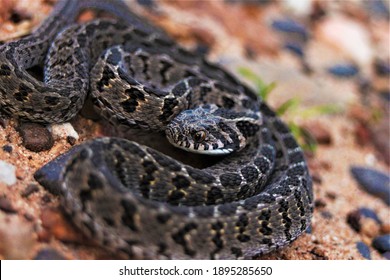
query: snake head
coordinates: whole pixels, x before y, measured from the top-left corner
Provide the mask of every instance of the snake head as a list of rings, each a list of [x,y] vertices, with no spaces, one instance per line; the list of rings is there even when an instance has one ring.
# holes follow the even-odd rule
[[[248,138],[256,134],[261,124],[261,119],[259,115],[255,113],[237,113],[227,109],[217,107],[216,105],[204,105],[193,109],[185,110],[178,114],[167,126],[165,131],[167,138],[172,145],[191,152],[212,155],[225,155],[242,149],[246,144]]]

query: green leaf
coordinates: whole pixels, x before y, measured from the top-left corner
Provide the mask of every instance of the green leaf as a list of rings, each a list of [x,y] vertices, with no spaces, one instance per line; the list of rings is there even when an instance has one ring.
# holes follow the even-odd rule
[[[298,98],[291,98],[282,104],[275,110],[277,115],[281,116],[282,115],[286,113],[289,110],[298,108],[299,102],[300,104],[300,99]]]
[[[325,104],[327,105],[322,105],[312,106],[303,110],[300,112],[300,116],[304,118],[309,118],[322,115],[326,115],[339,113],[343,111],[343,110],[340,106],[331,104]]]
[[[277,82],[271,82],[270,84],[266,84],[260,77],[251,70],[249,68],[241,67],[237,70],[243,77],[249,80],[255,84],[256,89],[257,93],[263,100],[267,100],[269,93],[277,86]]]
[[[309,151],[314,153],[316,151],[318,144],[317,142],[311,133],[307,130],[306,129],[291,122],[289,122],[288,125],[294,137],[302,148],[304,150]]]

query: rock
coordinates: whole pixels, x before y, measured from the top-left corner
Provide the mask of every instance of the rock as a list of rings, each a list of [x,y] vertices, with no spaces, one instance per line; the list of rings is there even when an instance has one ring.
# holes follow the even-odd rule
[[[358,209],[359,214],[364,217],[369,218],[373,220],[380,225],[383,223],[374,211],[370,209],[365,207],[362,207]]]
[[[73,144],[74,146],[76,142],[77,140],[77,139],[71,136],[67,136],[67,138],[66,138],[68,143],[73,146]]]
[[[66,258],[61,254],[55,250],[51,248],[46,248],[41,250],[40,250],[34,258],[34,260],[66,260]]]
[[[282,19],[280,20],[274,20],[271,25],[272,28],[278,31],[286,33],[295,34],[299,36],[305,41],[308,37],[308,32],[305,26],[291,19]]]
[[[347,216],[347,223],[357,232],[362,232],[365,236],[372,237],[373,237],[380,232],[380,227],[382,223],[378,216],[377,216],[375,212],[368,208],[360,208],[356,210],[348,213]]]
[[[349,78],[355,76],[359,73],[359,68],[352,64],[338,64],[333,66],[332,66],[327,69],[329,73],[330,73],[335,76],[342,78]]]
[[[19,131],[21,136],[23,140],[23,146],[30,150],[34,152],[39,152],[43,151],[48,150],[53,146],[54,142],[52,137],[49,131],[42,125],[34,123],[24,123],[19,126]]]
[[[381,233],[386,234],[390,234],[390,223],[385,223],[387,224],[383,224],[381,227]]]
[[[374,66],[375,72],[378,76],[382,76],[387,78],[390,73],[390,64],[387,62],[377,59],[378,60],[375,60]]]
[[[4,211],[4,212],[9,214],[13,214],[17,212],[15,208],[13,207],[11,203],[8,199],[7,197],[3,196],[1,197],[0,198],[0,210]]]
[[[390,15],[388,1],[376,0],[372,1],[363,1],[363,2],[368,10],[375,16],[386,19],[389,19]],[[387,1],[387,6],[386,4]]]
[[[300,58],[303,58],[304,56],[304,51],[302,45],[294,42],[288,42],[284,44],[284,48],[288,50],[293,54]]]
[[[376,170],[371,169],[363,167],[353,166],[350,170],[353,176],[358,182],[361,187],[367,192],[380,198],[388,205],[390,205],[390,177],[386,174],[383,173]]]
[[[313,1],[311,0],[302,0],[298,1],[294,0],[283,0],[285,1],[280,1],[280,2],[286,10],[290,11],[296,15],[299,16],[307,16],[310,14]]]
[[[321,211],[320,213],[322,217],[328,220],[332,219],[333,218],[333,214],[331,212],[327,211]]]
[[[152,8],[150,9],[155,8],[157,7],[155,7],[156,5],[156,4],[154,0],[137,0],[137,2],[138,4],[147,8]]]
[[[51,132],[54,139],[54,140],[65,139],[69,138],[70,137],[76,140],[80,139],[78,134],[75,130],[73,126],[68,122],[69,123],[53,124],[52,124],[48,126],[48,130]]]
[[[359,241],[360,242],[356,242],[356,247],[359,252],[365,259],[369,259],[370,261],[371,257],[370,250],[368,246],[363,242]]]
[[[40,191],[39,190],[38,185],[36,184],[29,184],[26,188],[26,189],[21,192],[21,196],[25,198],[29,197],[32,193]]]
[[[326,202],[320,198],[319,198],[315,200],[314,203],[315,208],[322,208],[326,207]]]
[[[390,234],[385,235],[379,236],[374,239],[372,243],[372,246],[380,252],[382,253],[390,251]]]
[[[360,213],[359,215],[358,211],[354,211],[347,214],[347,222],[351,227],[353,229],[357,232],[360,232],[361,228],[360,220],[361,218]]]
[[[13,149],[12,146],[8,145],[4,145],[2,149],[4,149],[2,150],[8,153],[11,153]]]
[[[325,128],[324,126],[317,122],[312,122],[314,123],[309,123],[304,125],[304,128],[309,131],[312,137],[314,137],[315,141],[319,144],[321,144],[328,145],[332,143],[332,138],[328,128]]]
[[[385,259],[390,260],[390,251],[386,251],[388,252],[384,252],[382,255]]]
[[[10,186],[16,183],[17,179],[16,178],[16,167],[4,161],[0,160],[0,183],[3,183],[9,186]]]
[[[380,225],[373,220],[369,218],[363,217],[361,220],[361,234],[371,239],[380,234],[380,229],[381,229]]]
[[[340,52],[340,54],[347,58],[351,59],[362,68],[368,69],[372,63],[374,55],[373,50],[374,49],[371,43],[370,35],[367,29],[363,24],[342,15],[327,16],[318,26],[317,30],[317,37],[321,40],[330,45]]]

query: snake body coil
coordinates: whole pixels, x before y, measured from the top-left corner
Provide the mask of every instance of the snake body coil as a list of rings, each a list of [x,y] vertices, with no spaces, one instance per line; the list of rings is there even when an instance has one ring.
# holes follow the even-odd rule
[[[171,258],[216,259],[249,258],[269,252],[289,244],[308,228],[312,214],[312,183],[302,151],[286,126],[253,92],[221,68],[196,55],[181,48],[165,35],[153,27],[144,24],[135,16],[124,9],[122,2],[104,1],[61,1],[48,19],[28,37],[0,46],[0,102],[2,110],[23,119],[46,123],[67,121],[79,111],[89,91],[98,111],[115,126],[123,128],[135,128],[164,132],[171,143],[180,148],[205,154],[225,154],[219,162],[209,167],[200,169],[182,163],[149,147],[120,138],[103,138],[87,141],[68,153],[68,159],[62,164],[58,182],[62,206],[75,225],[86,235],[111,251],[144,258]],[[109,11],[127,21],[102,19],[83,24],[71,24],[83,8],[92,7]],[[44,81],[39,81],[28,74],[27,68],[44,63]]]

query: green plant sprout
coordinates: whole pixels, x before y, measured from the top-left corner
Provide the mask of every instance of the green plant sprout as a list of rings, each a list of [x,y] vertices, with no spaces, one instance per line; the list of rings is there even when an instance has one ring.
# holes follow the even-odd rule
[[[267,100],[268,94],[277,86],[277,82],[271,82],[270,84],[266,84],[262,79],[251,70],[247,68],[242,67],[237,71],[243,76],[254,83],[257,90],[258,94],[263,100]]]
[[[286,115],[286,113],[298,115],[303,118],[309,118],[329,114],[333,114],[341,112],[341,108],[336,105],[318,105],[303,109],[301,107],[301,100],[295,97],[287,100],[274,110],[278,116]],[[251,81],[255,86],[258,94],[265,102],[273,89],[278,85],[275,81],[268,84],[265,82],[256,74],[250,69],[242,67],[238,69],[238,72],[245,78]],[[292,122],[288,122],[288,125],[292,133],[304,150],[312,152],[316,151],[318,145],[317,142],[313,136],[307,129]]]

